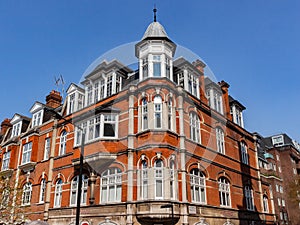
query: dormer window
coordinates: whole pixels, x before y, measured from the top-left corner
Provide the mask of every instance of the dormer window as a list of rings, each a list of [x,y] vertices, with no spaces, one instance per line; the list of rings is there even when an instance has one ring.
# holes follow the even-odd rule
[[[280,146],[284,145],[284,142],[283,135],[279,135],[277,136],[273,136],[272,139],[273,146]]]
[[[41,110],[33,114],[32,125],[32,127],[39,126],[42,124],[42,119],[43,111]]]
[[[18,123],[13,125],[11,137],[15,137],[20,135],[21,131],[22,121],[18,122]]]
[[[242,111],[239,106],[238,106],[234,104],[231,108],[232,118],[233,116],[233,122],[237,124],[242,127],[244,127],[243,118]]]
[[[207,96],[209,106],[213,109],[222,114],[223,114],[223,109],[222,98],[222,94],[213,88],[210,88],[210,89],[206,91],[206,98]]]
[[[146,58],[145,57],[142,61],[142,70],[144,79],[148,77],[148,59]]]
[[[71,84],[67,91],[68,95],[67,100],[68,100],[67,109],[68,114],[74,113],[75,112],[83,108],[84,106],[84,97],[83,90],[79,87],[73,84]]]

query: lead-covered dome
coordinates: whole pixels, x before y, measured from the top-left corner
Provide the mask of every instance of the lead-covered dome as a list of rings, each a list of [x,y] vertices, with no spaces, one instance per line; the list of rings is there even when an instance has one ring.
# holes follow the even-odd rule
[[[148,27],[144,34],[143,38],[142,38],[143,40],[149,38],[155,38],[159,37],[168,38],[168,36],[163,26],[158,22],[152,22]]]

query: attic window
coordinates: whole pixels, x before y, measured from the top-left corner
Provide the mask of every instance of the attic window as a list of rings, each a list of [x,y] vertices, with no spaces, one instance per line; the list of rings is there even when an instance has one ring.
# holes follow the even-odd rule
[[[280,135],[272,137],[272,140],[273,146],[280,146],[284,145],[283,135]]]
[[[42,114],[43,111],[41,110],[33,114],[33,118],[32,127],[38,126],[42,124],[42,116],[43,112]]]
[[[21,131],[21,126],[22,122],[21,121],[19,122],[18,123],[13,125],[11,137],[14,137],[20,135]]]

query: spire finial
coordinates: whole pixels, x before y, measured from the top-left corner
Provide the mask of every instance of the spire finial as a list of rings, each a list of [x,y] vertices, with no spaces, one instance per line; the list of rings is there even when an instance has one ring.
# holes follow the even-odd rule
[[[154,3],[154,10],[153,8],[154,16],[154,22],[157,22],[156,14],[157,12],[156,5]]]

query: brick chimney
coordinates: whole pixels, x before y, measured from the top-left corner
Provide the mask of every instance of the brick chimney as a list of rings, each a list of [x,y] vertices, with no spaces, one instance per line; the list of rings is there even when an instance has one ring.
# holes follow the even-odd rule
[[[2,135],[6,135],[5,134],[10,127],[12,126],[10,122],[10,119],[7,118],[3,120],[1,124],[1,130],[0,134]]]
[[[224,114],[229,120],[232,120],[232,117],[230,113],[230,109],[229,98],[228,89],[230,86],[228,83],[223,80],[222,80],[219,84],[221,88],[223,97],[223,102],[224,100],[223,104]]]
[[[201,74],[200,77],[199,81],[200,83],[200,100],[205,103],[208,104],[207,97],[206,99],[205,92],[205,88],[204,73],[204,69],[206,66],[203,62],[198,59],[192,63],[197,69],[200,73]]]
[[[53,108],[56,108],[60,106],[62,102],[62,97],[58,91],[52,90],[49,95],[46,96],[46,105]]]

